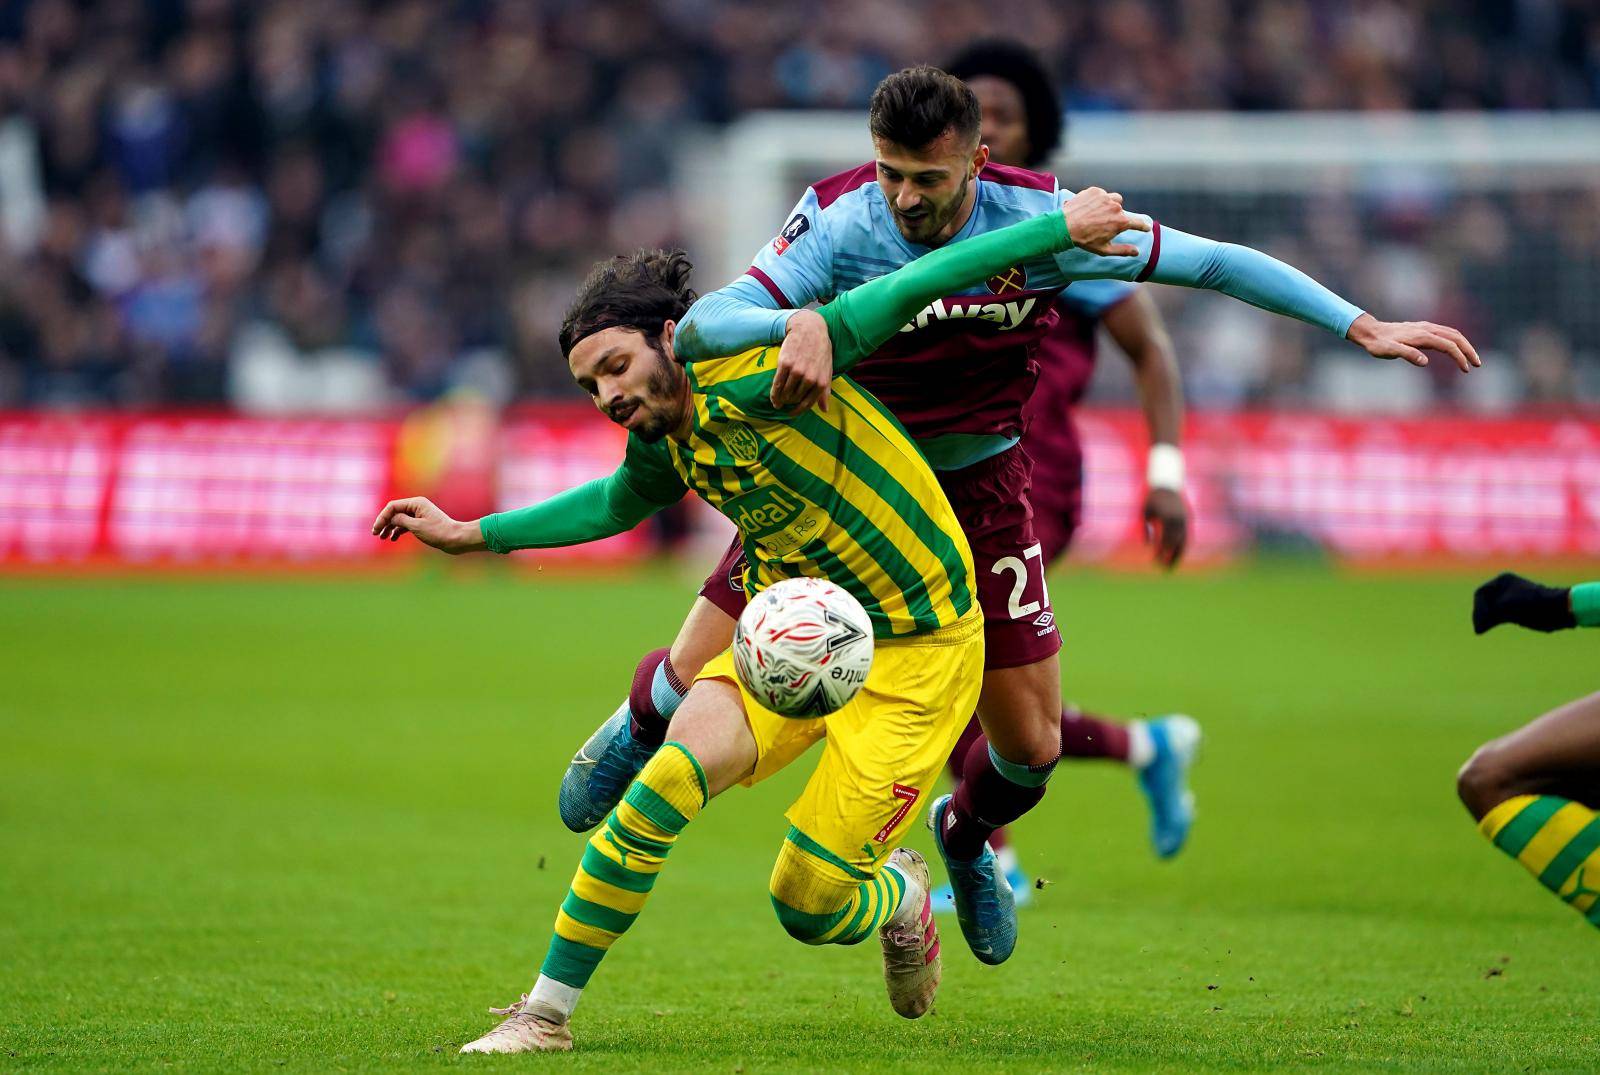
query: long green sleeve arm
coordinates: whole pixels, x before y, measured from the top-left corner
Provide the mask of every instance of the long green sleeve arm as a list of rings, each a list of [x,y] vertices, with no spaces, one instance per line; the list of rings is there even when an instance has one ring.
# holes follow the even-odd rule
[[[1570,602],[1574,619],[1579,626],[1600,627],[1600,581],[1584,583],[1574,586],[1571,591]]]
[[[1073,246],[1063,213],[1052,212],[935,250],[894,271],[851,289],[818,310],[828,325],[834,351],[834,372],[841,375],[890,339],[922,309],[937,298],[971,286],[1024,261],[1069,249]]]
[[[657,445],[642,445],[630,436],[627,455],[614,473],[565,491],[535,505],[481,518],[479,526],[487,547],[498,554],[523,549],[563,547],[604,539],[630,530],[645,519],[680,499],[687,489]]]
[[[614,473],[560,493],[540,503],[511,511],[489,515],[479,521],[485,543],[492,552],[503,553],[521,549],[564,547],[603,539],[629,530],[663,507],[634,492]]]

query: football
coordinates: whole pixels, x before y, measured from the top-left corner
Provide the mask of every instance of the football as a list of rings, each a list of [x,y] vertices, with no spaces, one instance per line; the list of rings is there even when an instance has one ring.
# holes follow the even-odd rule
[[[737,622],[733,644],[734,661],[740,681],[761,705],[784,716],[809,719],[832,713],[849,702],[867,679],[873,659],[874,646],[871,622],[859,601],[840,586],[818,578],[795,578],[776,583],[752,599]]]

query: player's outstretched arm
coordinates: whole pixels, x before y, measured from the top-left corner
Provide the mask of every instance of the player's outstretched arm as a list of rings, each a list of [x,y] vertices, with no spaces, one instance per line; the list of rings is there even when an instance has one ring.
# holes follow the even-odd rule
[[[476,521],[460,521],[451,517],[426,497],[408,497],[390,501],[379,513],[372,526],[372,533],[381,540],[396,541],[404,534],[411,533],[422,543],[453,555],[485,550],[487,545]]]
[[[840,295],[817,312],[826,325],[833,345],[833,374],[842,374],[894,336],[920,310],[936,298],[973,285],[1021,261],[1045,256],[1073,246],[1067,213],[1050,213],[937,249],[900,268]],[[1111,207],[1114,196],[1106,195],[1106,205]],[[1120,213],[1120,197],[1114,205]]]
[[[640,468],[626,463],[614,473],[565,491],[538,504],[469,521],[454,520],[426,498],[415,497],[392,501],[379,513],[371,532],[381,540],[396,541],[407,531],[429,546],[451,554],[480,551],[503,553],[521,549],[566,547],[604,539],[627,531],[681,497],[686,489],[674,474],[641,475]]]
[[[1473,621],[1475,633],[1482,634],[1499,625],[1508,623],[1543,632],[1551,632],[1581,626],[1600,626],[1600,582],[1584,583],[1571,588],[1549,587],[1511,572],[1505,572],[1479,586],[1474,594]]]
[[[756,347],[776,345],[783,341],[788,323],[795,310],[778,308],[769,292],[749,276],[743,276],[726,286],[697,299],[677,327],[674,346],[675,356],[687,363],[737,354]]]
[[[1482,362],[1469,340],[1456,329],[1427,322],[1382,322],[1354,306],[1301,271],[1253,248],[1213,241],[1164,226],[1158,255],[1153,255],[1148,280],[1218,291],[1273,313],[1292,317],[1325,329],[1362,347],[1376,358],[1402,358],[1419,367],[1428,364],[1424,350],[1437,350],[1452,359],[1464,373]]]

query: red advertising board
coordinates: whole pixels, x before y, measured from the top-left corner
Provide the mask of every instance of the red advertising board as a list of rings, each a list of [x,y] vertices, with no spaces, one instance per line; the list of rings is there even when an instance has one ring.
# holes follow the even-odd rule
[[[521,506],[610,472],[621,453],[622,433],[579,404],[531,407],[500,417],[429,410],[394,419],[257,419],[216,415],[84,415],[0,414],[0,565],[282,563],[370,560],[392,552],[372,539],[368,527],[378,506],[395,494],[425,492],[461,516]],[[1198,415],[1189,418],[1186,447],[1195,555],[1218,560],[1270,541],[1315,545],[1345,559],[1473,559],[1600,556],[1600,421],[1478,418],[1360,419],[1303,414]],[[1079,415],[1087,457],[1085,517],[1075,553],[1086,560],[1139,555],[1144,449],[1143,423],[1134,412],[1090,410]],[[649,551],[649,537],[637,531],[583,549],[535,554],[541,559],[625,562]],[[722,525],[698,512],[699,525]]]
[[[1195,414],[1188,421],[1186,443],[1195,553],[1203,557],[1230,556],[1266,540],[1318,545],[1347,560],[1600,556],[1600,421],[1442,417],[1395,419],[1362,419],[1301,414]],[[1080,417],[1088,465],[1084,526],[1076,553],[1090,558],[1111,555],[1138,541],[1137,508],[1143,493],[1143,422],[1133,413],[1090,411]]]
[[[585,482],[610,474],[620,461],[626,438],[624,430],[600,419],[591,406],[547,407],[515,413],[502,427],[497,467],[496,510],[509,510],[537,502]],[[651,545],[643,528],[589,545],[537,553],[542,558],[589,561],[624,560],[646,555]]]
[[[224,560],[324,560],[371,554],[374,541],[360,529],[390,486],[394,423],[374,420],[257,420],[211,416],[21,416],[0,417],[0,562],[82,562],[97,559],[131,563],[183,563]]]

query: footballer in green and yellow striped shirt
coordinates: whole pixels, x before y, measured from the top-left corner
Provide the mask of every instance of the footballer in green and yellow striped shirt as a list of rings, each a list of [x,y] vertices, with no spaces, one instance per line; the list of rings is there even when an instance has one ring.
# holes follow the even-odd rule
[[[852,944],[878,934],[892,1007],[907,1018],[930,1008],[941,970],[925,861],[899,845],[977,701],[983,670],[983,621],[974,594],[972,556],[956,516],[926,460],[897,421],[845,374],[934,297],[986,278],[1023,259],[1070,247],[1064,216],[1055,213],[953,244],[841,296],[818,312],[836,357],[830,404],[790,414],[772,405],[777,350],[757,349],[684,368],[674,360],[675,327],[694,299],[683,254],[642,252],[597,266],[562,327],[562,345],[574,378],[607,416],[630,432],[623,462],[614,474],[532,507],[461,524],[419,499],[392,502],[373,525],[380,537],[408,532],[452,552],[565,546],[622,532],[692,489],[738,526],[751,566],[745,585],[752,594],[784,578],[824,578],[852,592],[870,615],[878,641],[868,680],[850,703],[825,718],[790,719],[766,710],[738,684],[729,652],[708,662],[674,718],[670,741],[648,761],[589,843],[565,900],[535,990],[496,1028],[463,1051],[525,1051],[570,1048],[567,1018],[605,952],[637,918],[679,834],[711,799],[734,784],[752,784],[782,769],[819,741],[825,745],[805,790],[786,812],[791,825],[768,884],[777,919],[790,935],[808,944]]]
[[[781,579],[803,575],[826,578],[848,589],[865,607],[880,637],[907,635],[953,625],[973,609],[972,562],[965,536],[930,467],[899,424],[868,394],[845,378],[838,380],[829,410],[814,409],[794,416],[777,413],[769,400],[778,349],[765,348],[722,359],[697,363],[688,370],[692,402],[684,428],[659,441],[677,477],[738,526],[752,569],[746,586],[752,594]]]

